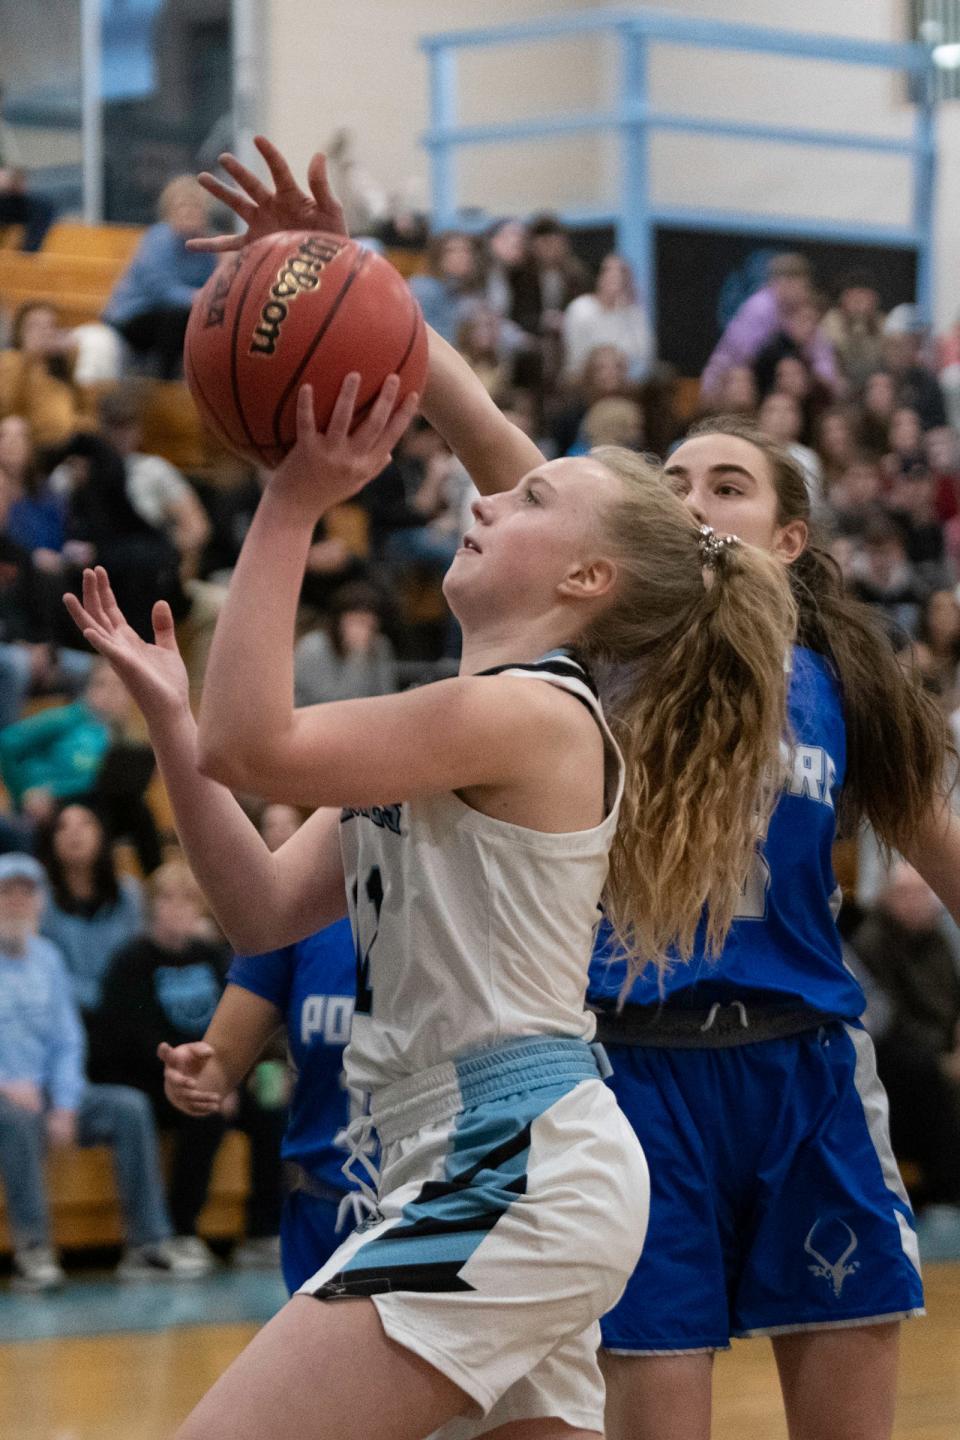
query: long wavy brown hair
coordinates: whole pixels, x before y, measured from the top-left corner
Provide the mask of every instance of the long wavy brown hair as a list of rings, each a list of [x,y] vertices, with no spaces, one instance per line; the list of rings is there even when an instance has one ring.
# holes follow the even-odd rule
[[[705,919],[707,953],[720,953],[751,864],[782,784],[781,743],[786,732],[787,656],[796,634],[797,609],[783,564],[748,544],[724,547],[713,568],[705,568],[699,525],[663,480],[659,467],[631,451],[601,446],[589,453],[623,481],[623,498],[601,513],[602,543],[619,568],[616,597],[580,641],[585,656],[597,665],[608,713],[626,762],[626,787],[610,863],[604,907],[634,976],[648,960],[690,955],[701,919]]]
[[[884,848],[902,850],[914,838],[923,820],[946,794],[955,776],[957,759],[945,717],[916,674],[903,666],[874,610],[846,594],[839,568],[813,531],[805,549],[789,568],[790,583],[799,609],[798,641],[828,658],[836,674],[842,694],[847,743],[846,774],[837,817],[841,833],[853,833],[864,820],[871,825]],[[688,433],[688,438],[719,434],[739,438],[753,445],[765,458],[778,501],[777,524],[803,519],[810,526],[810,498],[802,472],[789,453],[739,416],[718,416],[698,422]]]

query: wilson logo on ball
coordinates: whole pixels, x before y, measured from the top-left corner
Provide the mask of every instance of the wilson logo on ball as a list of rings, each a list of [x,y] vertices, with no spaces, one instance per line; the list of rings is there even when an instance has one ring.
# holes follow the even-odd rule
[[[302,292],[314,290],[319,284],[322,271],[344,249],[344,245],[318,237],[302,241],[294,254],[285,260],[269,293],[269,297],[262,307],[249,349],[251,355],[271,355],[275,353],[282,325],[289,312],[289,306]]]

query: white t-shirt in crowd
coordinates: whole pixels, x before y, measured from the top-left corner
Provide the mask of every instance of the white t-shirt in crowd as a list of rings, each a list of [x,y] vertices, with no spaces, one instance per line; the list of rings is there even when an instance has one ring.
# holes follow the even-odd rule
[[[595,294],[585,294],[573,300],[563,314],[564,369],[571,375],[579,375],[590,352],[598,346],[613,345],[628,357],[630,377],[635,380],[642,379],[654,361],[654,342],[645,310],[635,304],[613,309],[603,308]]]

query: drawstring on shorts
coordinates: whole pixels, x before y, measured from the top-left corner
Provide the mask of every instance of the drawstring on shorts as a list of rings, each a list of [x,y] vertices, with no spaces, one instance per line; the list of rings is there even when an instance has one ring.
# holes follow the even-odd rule
[[[373,1117],[370,1112],[354,1117],[342,1134],[342,1141],[346,1144],[349,1153],[341,1168],[344,1175],[358,1189],[345,1195],[339,1207],[336,1228],[338,1232],[351,1208],[357,1225],[379,1213],[378,1187],[380,1180],[380,1171],[369,1156],[374,1146],[374,1126]],[[359,1164],[366,1173],[366,1178],[354,1170],[354,1164]]]
[[[715,1002],[711,1005],[706,1019],[700,1027],[700,1033],[706,1033],[711,1030],[721,1009],[726,1008],[736,1009],[739,1013],[740,1026],[745,1029],[749,1028],[749,1021],[744,1003],[740,1001],[731,1001],[728,1008],[724,1006],[723,1002]]]

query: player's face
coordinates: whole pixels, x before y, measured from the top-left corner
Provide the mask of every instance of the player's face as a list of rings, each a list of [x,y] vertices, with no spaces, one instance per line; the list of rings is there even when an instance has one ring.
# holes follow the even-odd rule
[[[546,614],[552,606],[583,596],[590,600],[592,579],[584,576],[599,554],[599,518],[602,507],[620,497],[623,483],[602,465],[586,456],[547,462],[524,477],[514,489],[477,500],[472,507],[474,519],[444,580],[444,592],[459,618],[486,617],[501,610],[514,617]]]
[[[673,489],[702,524],[708,524],[720,535],[735,534],[746,542],[781,555],[788,562],[796,559],[806,542],[806,527],[799,520],[787,525],[778,524],[778,499],[770,467],[765,455],[748,441],[735,436],[709,434],[684,441],[671,455],[665,467],[665,473]]]

